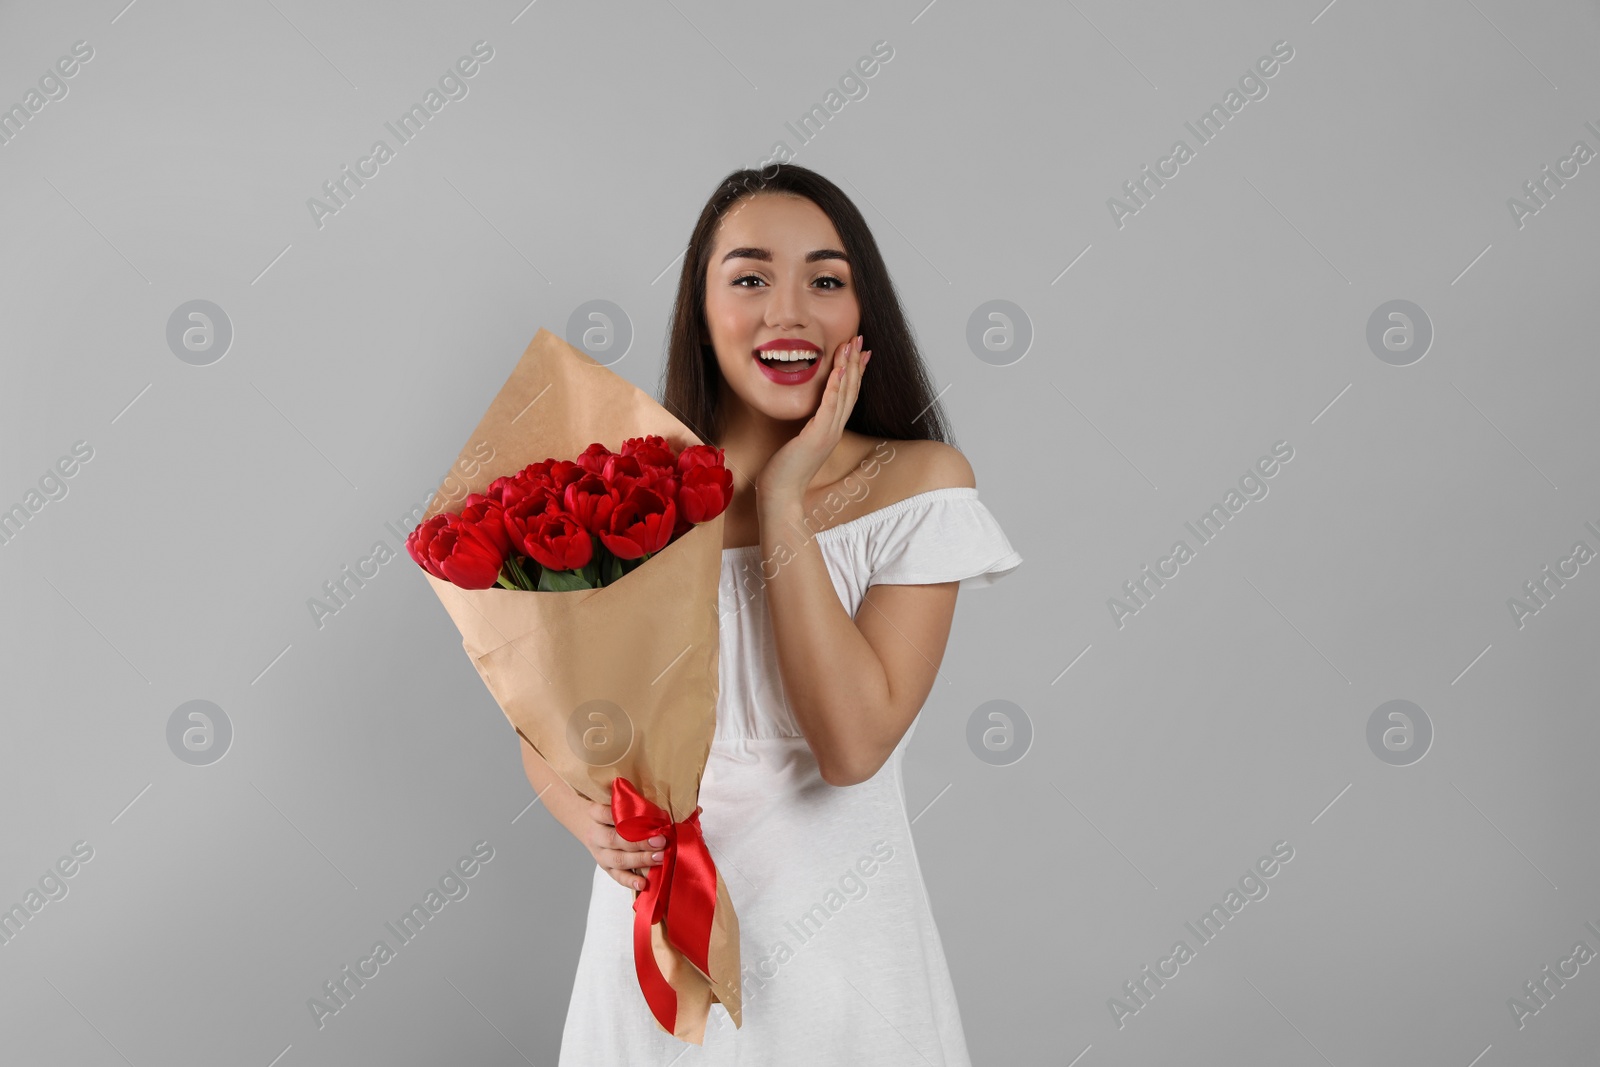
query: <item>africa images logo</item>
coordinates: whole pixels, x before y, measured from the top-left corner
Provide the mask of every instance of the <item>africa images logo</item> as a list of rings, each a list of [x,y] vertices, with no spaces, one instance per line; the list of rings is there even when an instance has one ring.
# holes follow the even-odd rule
[[[1274,77],[1296,55],[1293,48],[1285,39],[1275,42],[1269,55],[1263,55],[1238,80],[1238,89],[1229,88],[1219,104],[1215,102],[1193,123],[1186,121],[1185,126],[1198,143],[1193,148],[1181,137],[1174,142],[1168,155],[1157,159],[1153,173],[1149,163],[1142,167],[1141,176],[1124,182],[1122,188],[1127,200],[1121,200],[1114,196],[1107,199],[1106,204],[1112,222],[1121,230],[1127,217],[1138,214],[1168,181],[1179,175],[1181,167],[1197,157],[1199,147],[1206,145],[1220,135],[1232,118],[1240,113],[1249,102],[1264,100],[1269,92],[1268,80]]]
[[[383,124],[396,138],[397,146],[393,148],[382,138],[374,141],[368,154],[356,161],[354,173],[347,163],[336,178],[323,183],[322,189],[327,201],[312,196],[305,203],[318,230],[325,226],[325,217],[335,215],[346,206],[358,190],[365,187],[365,180],[376,177],[381,166],[395,158],[398,146],[409,144],[449,102],[464,100],[470,91],[469,81],[494,57],[494,49],[481,39],[472,46],[471,55],[461,57],[439,77],[437,88],[430,86],[420,102],[415,103],[397,119]]]

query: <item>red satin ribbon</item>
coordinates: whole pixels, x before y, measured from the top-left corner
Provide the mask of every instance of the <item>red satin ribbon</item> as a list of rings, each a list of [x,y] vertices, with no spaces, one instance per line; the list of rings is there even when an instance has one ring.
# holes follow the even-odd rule
[[[677,995],[660,970],[652,951],[650,928],[661,921],[667,941],[704,973],[709,975],[708,950],[717,898],[717,873],[700,829],[700,806],[686,819],[673,824],[669,813],[645,798],[628,779],[620,776],[613,781],[612,810],[616,833],[630,841],[642,841],[656,835],[666,837],[662,862],[646,874],[646,888],[635,898],[634,949],[637,976],[652,1013],[667,1032],[676,1032]]]

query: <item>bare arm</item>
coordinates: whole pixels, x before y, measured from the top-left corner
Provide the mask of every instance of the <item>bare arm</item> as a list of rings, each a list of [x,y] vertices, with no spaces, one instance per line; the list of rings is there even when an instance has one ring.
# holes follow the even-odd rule
[[[525,773],[541,801],[558,821],[587,849],[587,836],[595,824],[588,814],[591,802],[562,780],[546,760],[518,733]]]
[[[763,557],[782,561],[766,589],[783,690],[826,782],[838,786],[857,784],[875,775],[909,728],[930,692],[946,647],[957,598],[958,582],[916,586],[876,585],[869,588],[854,620],[840,601],[814,536],[800,542],[802,509],[798,500],[771,497],[759,503]],[[942,484],[973,484],[971,468],[953,448],[926,475]]]
[[[642,874],[652,867],[659,865],[665,838],[658,836],[639,843],[623,839],[616,833],[609,805],[590,801],[561,779],[547,761],[519,734],[520,745],[525,772],[539,797],[552,814],[586,849],[599,867],[620,884],[638,890],[646,888]]]

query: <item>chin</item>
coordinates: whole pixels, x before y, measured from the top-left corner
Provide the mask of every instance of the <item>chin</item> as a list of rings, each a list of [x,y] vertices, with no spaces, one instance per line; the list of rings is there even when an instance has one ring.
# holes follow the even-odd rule
[[[775,422],[784,423],[803,423],[813,417],[819,408],[826,383],[826,375],[820,373],[804,386],[785,386],[769,381],[757,368],[749,367],[749,377],[737,377],[738,385],[734,385],[736,378],[723,366],[722,371],[723,385],[749,410]]]
[[[798,422],[802,423],[814,416],[818,408],[818,403],[812,402],[808,404],[788,404],[780,405],[766,404],[750,405],[772,420],[782,423]]]

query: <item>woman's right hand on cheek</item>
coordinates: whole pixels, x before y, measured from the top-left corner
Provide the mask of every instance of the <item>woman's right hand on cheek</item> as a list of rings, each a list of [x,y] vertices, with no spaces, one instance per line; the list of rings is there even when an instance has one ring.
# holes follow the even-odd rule
[[[590,802],[589,814],[594,823],[587,836],[585,843],[600,868],[621,885],[641,891],[647,887],[642,872],[661,862],[661,850],[667,841],[664,837],[655,836],[644,841],[635,842],[624,839],[616,831],[610,806],[597,802]]]

